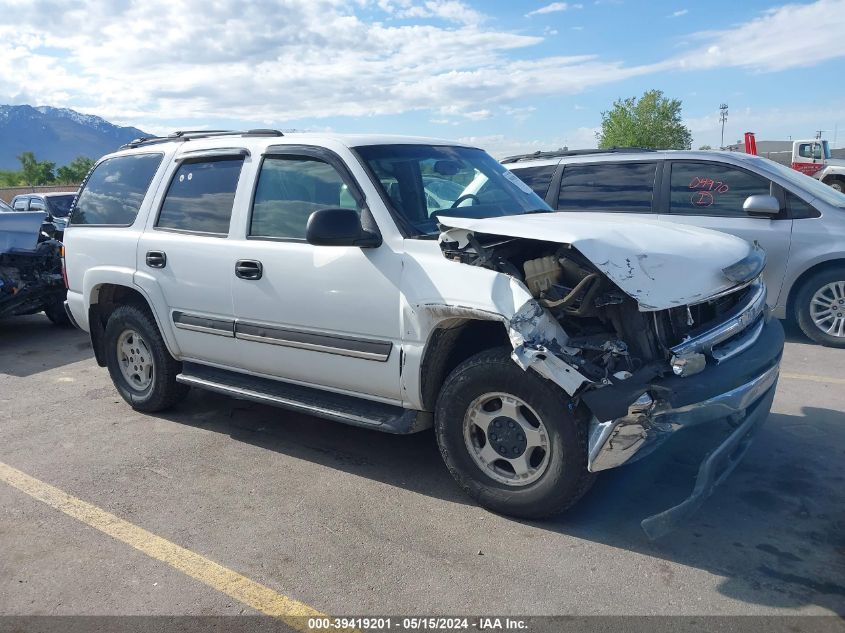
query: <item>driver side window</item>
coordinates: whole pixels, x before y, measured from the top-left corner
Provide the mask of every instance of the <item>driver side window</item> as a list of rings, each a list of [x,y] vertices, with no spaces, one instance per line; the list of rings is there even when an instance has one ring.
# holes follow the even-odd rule
[[[249,233],[253,237],[304,240],[308,218],[315,210],[327,208],[347,208],[362,211],[341,176],[335,168],[320,159],[302,156],[285,157],[267,157],[262,164],[254,197]]]

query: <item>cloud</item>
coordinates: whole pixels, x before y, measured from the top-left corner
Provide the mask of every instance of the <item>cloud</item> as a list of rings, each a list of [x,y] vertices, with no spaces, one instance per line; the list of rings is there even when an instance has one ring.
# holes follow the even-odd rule
[[[378,3],[380,8],[400,18],[437,18],[448,21],[470,25],[478,24],[484,20],[484,16],[461,1],[453,0],[428,0],[421,4],[413,4],[408,0],[391,1],[383,0]]]
[[[595,148],[597,144],[596,135],[598,128],[582,127],[569,131],[566,136],[544,137],[540,139],[525,140],[517,139],[504,135],[461,136],[457,141],[479,147],[499,159],[509,156],[532,153],[538,151],[548,151],[566,147],[570,149],[580,149]]]
[[[246,3],[236,0],[146,0],[142,3],[81,0],[70,6],[62,0],[0,0],[0,41],[13,42],[0,56],[0,103],[35,103],[70,107],[154,132],[166,131],[173,124],[198,126],[211,121],[256,122],[262,126],[297,127],[331,116],[367,117],[421,111],[427,119],[472,122],[499,115],[537,96],[577,94],[595,87],[668,70],[739,66],[768,71],[845,56],[845,9],[845,0],[820,0],[808,5],[787,5],[765,12],[755,20],[729,29],[692,34],[690,50],[649,64],[631,65],[589,54],[536,57],[534,48],[545,39],[508,30],[463,2],[449,0],[256,0]],[[536,9],[547,13],[561,2]],[[795,33],[813,33],[813,37],[796,37]]]
[[[767,10],[759,17],[745,24],[721,31],[707,31],[694,34],[691,39],[699,43],[696,49],[676,60],[680,68],[700,70],[707,68],[744,67],[762,71],[775,71],[818,64],[824,61],[845,56],[845,0],[818,0],[810,4],[790,4]]]
[[[683,9],[675,11],[670,15],[666,17],[680,17],[689,13],[689,9]]]
[[[531,17],[531,16],[565,11],[571,9],[579,9],[583,8],[583,4],[569,4],[566,2],[553,2],[553,3],[546,5],[525,14],[525,17]]]
[[[484,26],[484,16],[467,13],[462,2],[360,0],[356,5],[340,0],[259,0],[255,2],[188,0],[180,2],[149,0],[142,3],[81,3],[68,10],[59,0],[0,1],[0,14],[9,17],[0,27],[0,41],[22,42],[0,57],[0,102],[30,101],[70,107],[156,132],[169,125],[213,120],[274,121],[282,128],[298,120],[340,116],[364,117],[427,110],[435,118],[459,117],[477,121],[492,115],[495,107],[535,95],[573,92],[649,72],[648,67],[632,66],[587,55],[512,60],[509,53],[539,44],[542,38]],[[425,22],[395,23],[396,16],[416,9],[422,14],[450,21],[446,26]],[[38,84],[35,96],[27,88]]]

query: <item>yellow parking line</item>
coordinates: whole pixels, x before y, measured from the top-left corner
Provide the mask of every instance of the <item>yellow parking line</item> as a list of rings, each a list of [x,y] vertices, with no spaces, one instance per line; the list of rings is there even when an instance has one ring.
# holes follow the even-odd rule
[[[798,380],[802,380],[823,383],[840,384],[845,385],[845,379],[832,377],[797,373],[781,372],[780,375],[782,378]]]
[[[306,625],[308,617],[328,617],[320,612],[301,602],[278,593],[271,589],[194,552],[188,550],[27,474],[0,461],[0,480],[18,489],[28,495],[158,560],[260,612],[280,619],[293,628],[302,631],[314,631]]]

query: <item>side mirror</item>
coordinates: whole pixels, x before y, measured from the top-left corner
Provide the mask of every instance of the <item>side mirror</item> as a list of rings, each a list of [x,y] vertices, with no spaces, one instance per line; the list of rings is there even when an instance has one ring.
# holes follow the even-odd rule
[[[781,211],[780,203],[776,197],[769,195],[751,195],[744,200],[743,210],[750,215],[773,216],[779,215]]]
[[[372,248],[381,245],[382,241],[381,236],[362,227],[359,215],[355,210],[344,208],[325,208],[313,212],[308,219],[306,230],[306,241],[312,245],[329,246],[356,246],[364,248]]]

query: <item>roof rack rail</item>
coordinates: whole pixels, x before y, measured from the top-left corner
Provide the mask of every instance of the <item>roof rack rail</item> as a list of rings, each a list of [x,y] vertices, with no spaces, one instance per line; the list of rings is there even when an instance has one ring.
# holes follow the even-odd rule
[[[561,157],[611,153],[624,153],[651,152],[658,151],[650,148],[630,147],[613,147],[605,149],[580,149],[572,150],[564,149],[552,151],[539,151],[531,153],[511,156],[504,158],[500,163],[505,164],[519,162],[525,160],[532,160]]]
[[[251,129],[246,131],[228,130],[182,130],[174,132],[166,136],[154,137],[142,137],[131,141],[121,146],[119,149],[129,149],[153,144],[177,141],[187,141],[197,139],[225,136],[263,137],[265,136],[278,137],[285,136],[280,130],[272,129]]]

